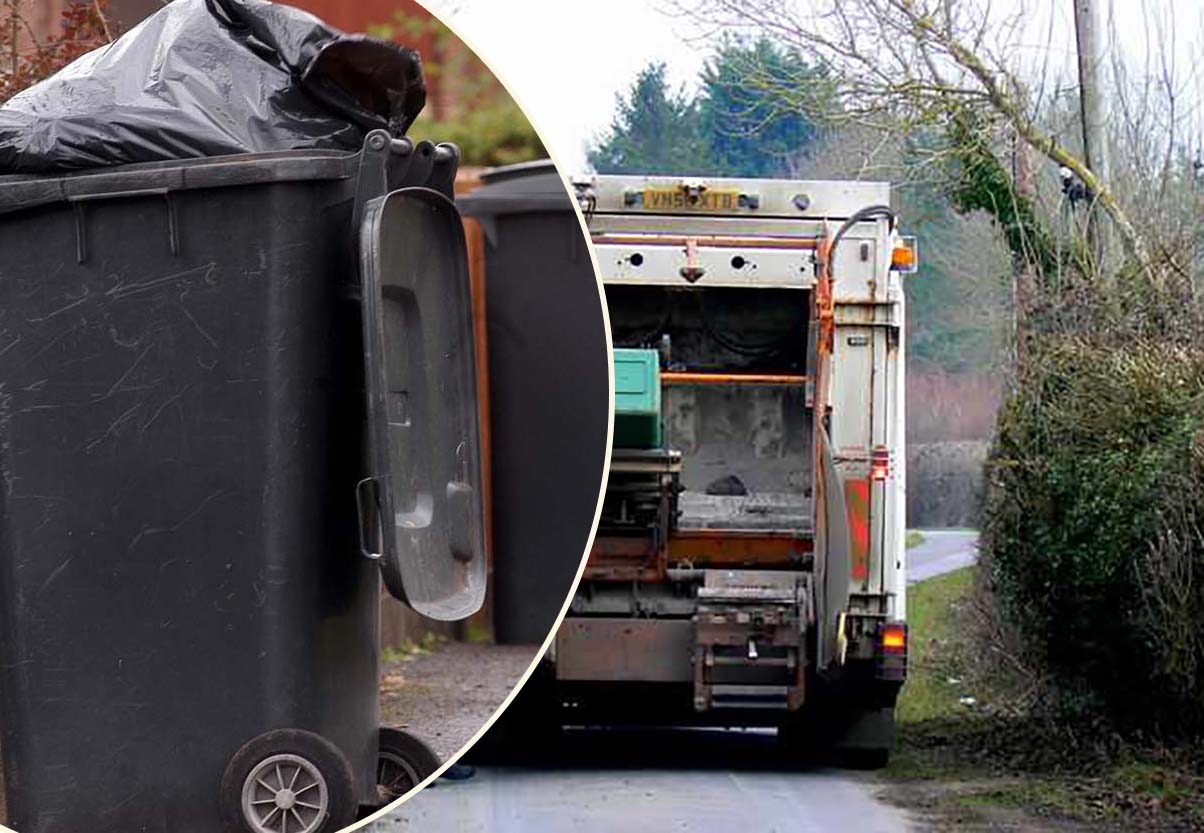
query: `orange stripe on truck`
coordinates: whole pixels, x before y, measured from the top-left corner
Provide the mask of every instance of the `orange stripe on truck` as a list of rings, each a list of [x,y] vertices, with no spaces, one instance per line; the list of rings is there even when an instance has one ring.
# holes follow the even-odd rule
[[[844,487],[850,542],[850,574],[854,580],[867,580],[869,572],[870,535],[870,479],[851,479],[845,482]]]

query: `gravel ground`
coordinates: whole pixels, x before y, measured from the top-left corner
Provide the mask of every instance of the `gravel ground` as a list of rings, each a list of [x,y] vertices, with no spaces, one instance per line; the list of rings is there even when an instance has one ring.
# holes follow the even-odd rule
[[[382,723],[404,728],[426,741],[443,761],[455,754],[483,725],[508,695],[537,654],[538,646],[508,646],[447,642],[436,645],[431,651],[415,653],[383,665],[381,681]]]

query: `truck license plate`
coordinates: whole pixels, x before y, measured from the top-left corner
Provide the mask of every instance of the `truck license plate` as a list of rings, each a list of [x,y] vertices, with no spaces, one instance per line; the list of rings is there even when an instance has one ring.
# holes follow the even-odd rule
[[[646,187],[643,191],[643,206],[645,210],[686,210],[709,211],[736,211],[740,206],[740,192],[730,190],[707,190],[687,196],[687,192],[680,188],[668,188]]]

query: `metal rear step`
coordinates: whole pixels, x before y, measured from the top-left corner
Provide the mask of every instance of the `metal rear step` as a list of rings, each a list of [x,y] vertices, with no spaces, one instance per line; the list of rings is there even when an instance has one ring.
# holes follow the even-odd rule
[[[706,570],[697,594],[698,604],[695,626],[695,711],[726,708],[793,709],[802,704],[806,658],[800,646],[812,613],[812,587],[809,573],[772,570]]]

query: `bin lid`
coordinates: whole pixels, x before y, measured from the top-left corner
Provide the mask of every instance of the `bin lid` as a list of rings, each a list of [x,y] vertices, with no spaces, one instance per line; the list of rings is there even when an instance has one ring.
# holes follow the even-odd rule
[[[544,159],[493,168],[481,174],[482,186],[459,198],[457,204],[466,216],[483,217],[523,213],[573,211],[573,198],[551,159]]]
[[[0,175],[0,215],[58,203],[75,203],[158,194],[165,196],[174,192],[296,181],[349,179],[357,173],[361,154],[337,150],[300,150],[127,164],[68,173]]]
[[[448,197],[424,187],[403,188],[367,203],[361,228],[361,265],[370,476],[360,483],[361,546],[369,557],[378,557],[388,591],[425,616],[445,621],[465,618],[478,610],[485,599],[486,564],[473,319],[464,233],[459,213]]]

